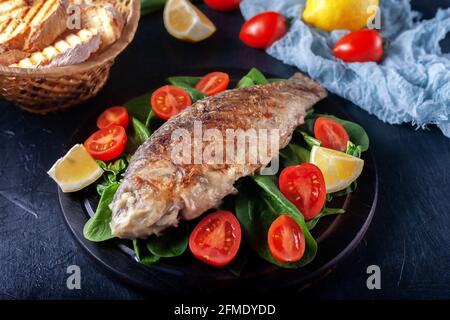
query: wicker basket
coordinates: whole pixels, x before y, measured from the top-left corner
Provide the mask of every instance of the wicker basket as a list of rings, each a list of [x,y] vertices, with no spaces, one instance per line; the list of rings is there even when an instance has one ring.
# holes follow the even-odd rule
[[[105,84],[108,78],[110,69],[115,59],[127,46],[132,40],[135,34],[140,16],[140,0],[117,0],[115,1],[108,1],[116,6],[126,19],[126,24],[119,40],[106,50],[83,63],[75,65],[51,68],[31,69],[12,68],[0,66],[0,96],[16,104],[25,110],[30,112],[43,114],[53,111],[64,109],[81,103],[96,95]],[[91,2],[106,2],[104,0]]]

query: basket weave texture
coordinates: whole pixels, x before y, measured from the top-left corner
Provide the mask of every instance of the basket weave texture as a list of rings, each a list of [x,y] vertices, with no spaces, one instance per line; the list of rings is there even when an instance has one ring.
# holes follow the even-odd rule
[[[26,111],[43,114],[75,106],[89,99],[97,94],[105,84],[109,76],[110,69],[115,59],[128,45],[134,38],[140,16],[140,0],[119,0],[113,1],[109,0],[123,15],[126,22],[120,38],[102,53],[93,56],[85,62],[80,64],[60,67],[27,69],[0,66],[0,96],[5,99],[14,103]],[[105,3],[105,0],[91,2]]]

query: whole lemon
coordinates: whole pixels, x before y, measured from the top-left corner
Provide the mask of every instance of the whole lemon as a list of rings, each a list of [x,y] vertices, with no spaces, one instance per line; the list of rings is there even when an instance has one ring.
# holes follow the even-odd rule
[[[307,23],[315,27],[326,31],[330,31],[340,29],[345,29],[353,31],[364,28],[367,24],[370,18],[373,17],[377,10],[379,4],[379,0],[307,0],[305,9],[303,13],[303,20]]]

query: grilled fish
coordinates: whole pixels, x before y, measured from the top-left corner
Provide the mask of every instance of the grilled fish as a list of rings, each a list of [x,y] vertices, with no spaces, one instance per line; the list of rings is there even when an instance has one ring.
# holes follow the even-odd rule
[[[145,143],[141,145],[133,156],[124,178],[110,206],[112,213],[111,229],[115,236],[128,239],[145,238],[153,234],[159,234],[168,227],[176,226],[180,220],[193,220],[209,209],[217,206],[225,196],[235,192],[234,184],[239,178],[250,175],[267,166],[272,158],[278,154],[278,149],[285,147],[291,139],[294,129],[302,123],[307,110],[327,95],[324,88],[301,73],[297,73],[291,78],[282,82],[230,90],[197,102],[161,126]],[[255,149],[245,151],[245,157],[238,158],[238,152],[222,163],[186,162],[180,162],[174,152],[179,141],[173,138],[173,134],[177,129],[195,136],[196,124],[201,123],[203,130],[213,129],[227,139],[227,130],[244,131],[255,129],[278,130],[277,150],[269,148],[268,155],[264,160],[251,161],[249,156]],[[199,149],[203,152],[217,141],[212,139],[198,143],[194,140],[187,150]]]

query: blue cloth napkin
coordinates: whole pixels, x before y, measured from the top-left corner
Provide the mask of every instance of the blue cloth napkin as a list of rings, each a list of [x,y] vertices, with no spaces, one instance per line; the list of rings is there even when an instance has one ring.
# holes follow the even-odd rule
[[[274,10],[296,19],[286,36],[272,45],[266,52],[287,64],[294,65],[321,83],[330,91],[345,98],[386,122],[393,124],[409,122],[419,127],[424,127],[428,124],[436,124],[446,136],[450,138],[450,55],[442,53],[439,43],[450,30],[450,8],[445,10],[440,9],[432,20],[420,20],[420,14],[412,10],[408,0],[381,0],[381,35],[390,41],[390,45],[385,52],[385,58],[380,64],[372,63],[345,63],[335,58],[332,54],[334,43],[349,31],[340,30],[329,33],[321,31],[305,24],[299,17],[303,11],[305,0],[244,0],[241,4],[241,10],[246,20],[265,10]]]

